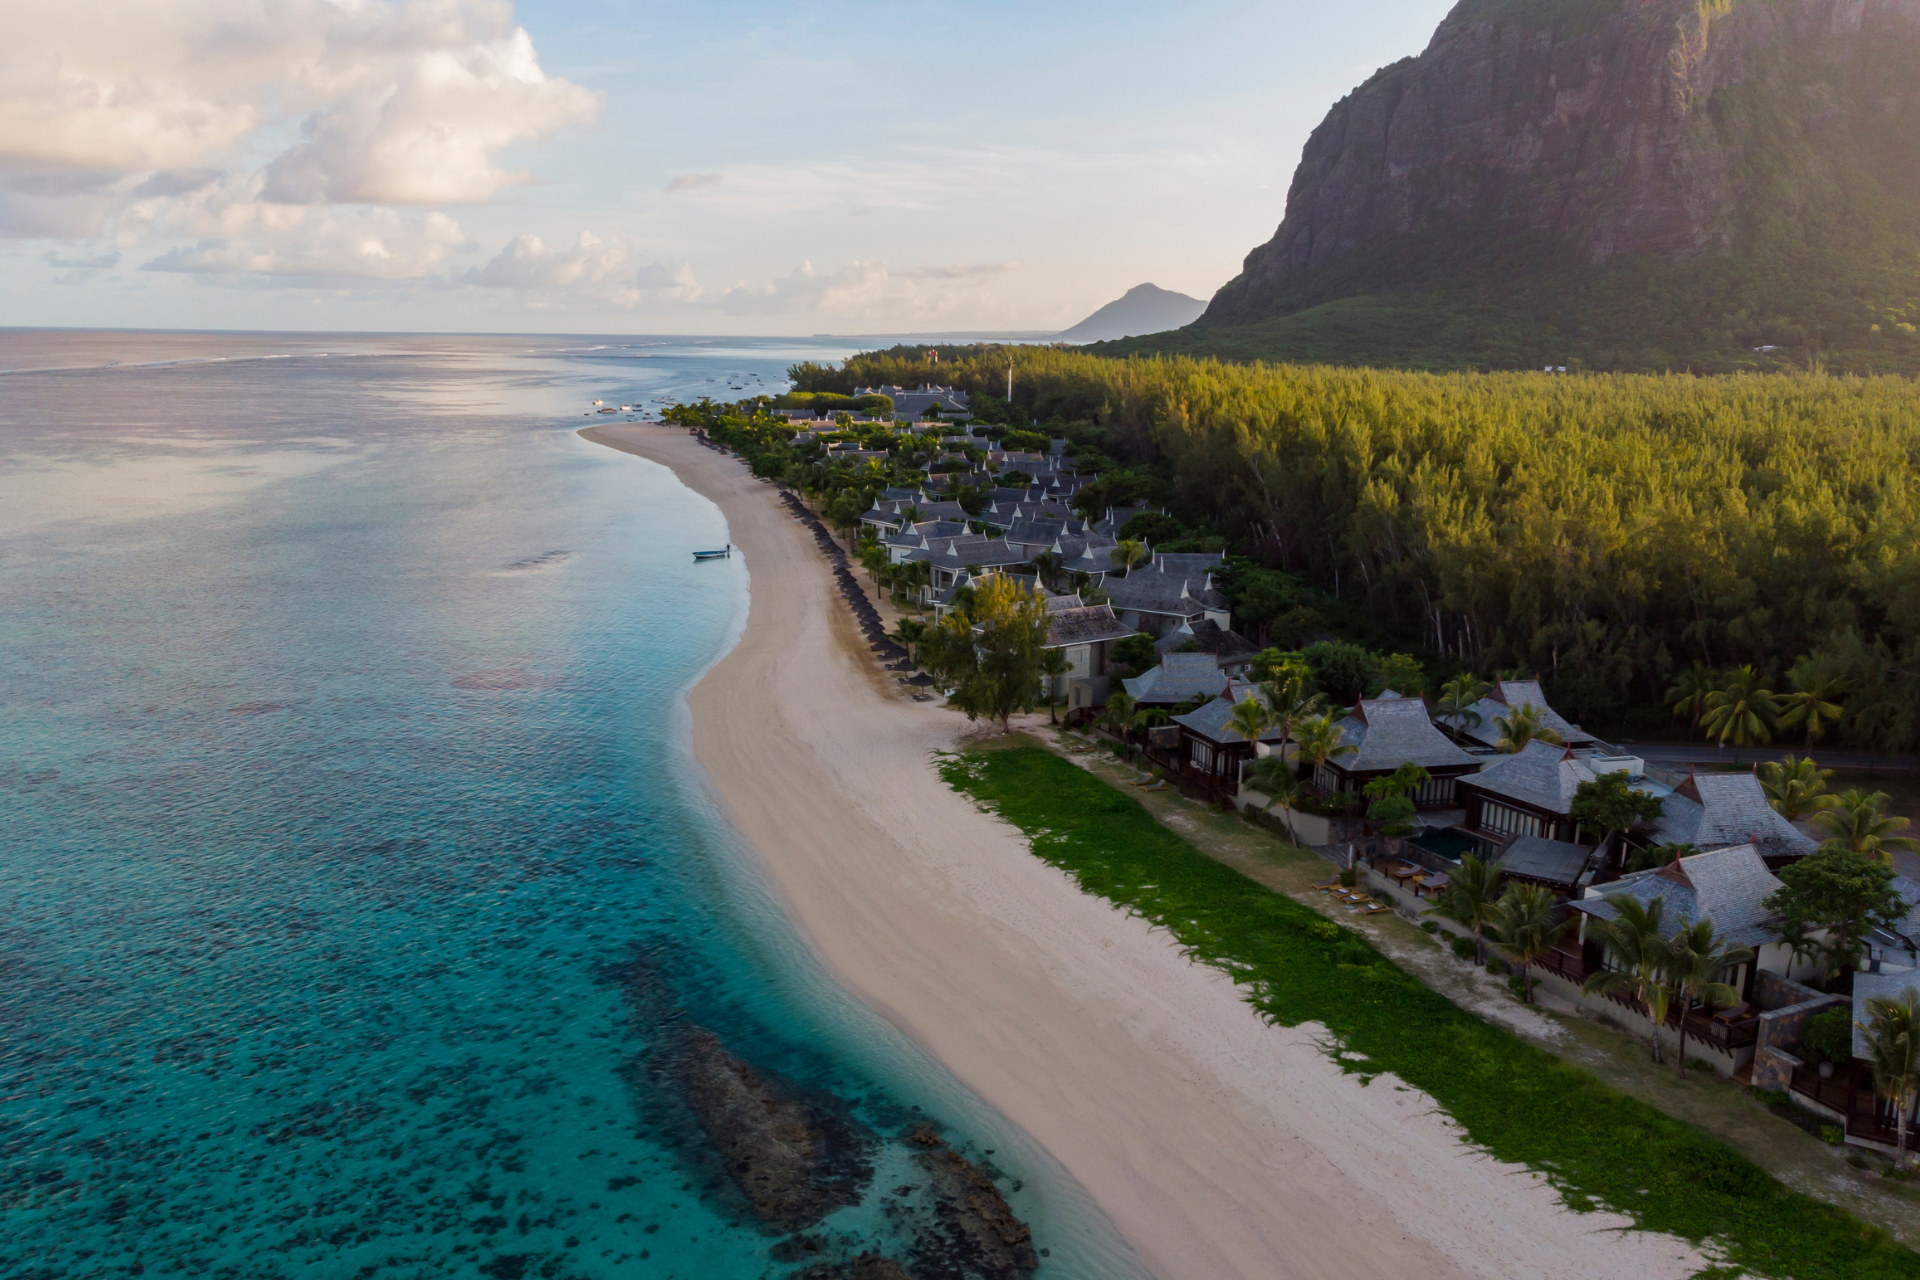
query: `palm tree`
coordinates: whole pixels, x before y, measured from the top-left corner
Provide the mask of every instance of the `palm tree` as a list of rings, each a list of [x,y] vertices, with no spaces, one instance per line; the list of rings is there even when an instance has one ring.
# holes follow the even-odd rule
[[[1039,661],[1039,668],[1046,685],[1050,724],[1058,723],[1055,711],[1058,695],[1057,684],[1058,678],[1066,673],[1070,665],[1064,648],[1048,647],[1042,651]]]
[[[1265,811],[1270,812],[1275,805],[1281,806],[1291,842],[1297,846],[1300,842],[1292,822],[1292,812],[1304,801],[1309,789],[1292,765],[1276,755],[1270,755],[1255,762],[1248,778],[1248,785],[1269,797]]]
[[[1449,878],[1449,882],[1427,914],[1437,914],[1470,930],[1475,938],[1476,965],[1485,963],[1485,939],[1483,930],[1496,903],[1498,887],[1503,874],[1498,866],[1467,853],[1462,859],[1459,867]]]
[[[1120,540],[1113,549],[1112,558],[1116,561],[1128,572],[1149,559],[1150,551],[1146,543],[1136,540]]]
[[[1714,672],[1703,664],[1696,663],[1681,674],[1666,692],[1665,699],[1676,718],[1684,717],[1689,720],[1689,744],[1707,711],[1707,698],[1715,689],[1717,681]]]
[[[1647,1009],[1652,1037],[1652,1057],[1655,1062],[1664,1061],[1658,1031],[1666,1021],[1670,991],[1666,981],[1668,954],[1662,931],[1663,900],[1655,898],[1649,905],[1627,895],[1611,895],[1604,900],[1617,912],[1613,919],[1592,919],[1587,926],[1588,936],[1598,940],[1617,966],[1589,976],[1583,985],[1582,994],[1605,994],[1626,990]]]
[[[1845,678],[1822,677],[1804,662],[1795,668],[1790,678],[1795,690],[1783,698],[1778,723],[1783,728],[1805,726],[1807,748],[1810,753],[1816,740],[1837,724],[1844,711],[1838,700],[1847,692],[1848,682]]]
[[[1725,686],[1707,694],[1703,727],[1722,744],[1732,741],[1736,748],[1735,763],[1738,763],[1738,747],[1771,741],[1773,727],[1779,716],[1779,704],[1773,692],[1763,687],[1759,676],[1750,664],[1728,672]]]
[[[1920,994],[1910,988],[1897,997],[1870,997],[1865,1003],[1871,1021],[1860,1025],[1866,1034],[1869,1064],[1877,1092],[1888,1098],[1895,1111],[1897,1132],[1896,1165],[1905,1168],[1908,1118],[1920,1089]]]
[[[927,625],[920,620],[902,617],[897,623],[890,637],[908,651],[909,661],[913,661],[915,648],[925,636]]]
[[[1556,731],[1544,726],[1542,711],[1528,703],[1504,716],[1495,716],[1495,726],[1501,735],[1496,745],[1499,751],[1511,754],[1520,752],[1532,741],[1536,740],[1555,745],[1564,745],[1564,738]]]
[[[1322,715],[1301,722],[1296,729],[1299,758],[1316,767],[1357,752],[1357,746],[1343,742],[1343,735],[1336,721],[1329,715]]]
[[[1269,681],[1261,686],[1272,715],[1271,727],[1279,729],[1281,736],[1279,752],[1283,757],[1294,736],[1296,726],[1307,719],[1322,714],[1325,704],[1325,696],[1317,693],[1309,695],[1305,691],[1305,680],[1296,672],[1282,679]]]
[[[1679,996],[1681,1012],[1676,1070],[1684,1078],[1686,1066],[1687,1015],[1698,1002],[1709,1006],[1734,1004],[1739,998],[1738,990],[1720,979],[1725,973],[1753,959],[1755,954],[1750,948],[1729,946],[1725,938],[1715,934],[1710,919],[1702,918],[1678,931],[1667,943],[1668,977]]]
[[[1272,727],[1272,716],[1264,704],[1250,692],[1245,699],[1234,705],[1225,726],[1251,744],[1257,744],[1260,737]]]
[[[1124,692],[1115,692],[1109,696],[1101,721],[1121,738],[1123,743],[1128,741],[1137,706],[1132,696]]]
[[[1884,816],[1884,807],[1891,798],[1884,792],[1867,793],[1856,787],[1840,795],[1832,807],[1815,815],[1814,821],[1829,832],[1829,838],[1820,845],[1820,851],[1845,850],[1865,855],[1884,864],[1892,865],[1892,850],[1897,849],[1920,853],[1920,841],[1896,834],[1911,825],[1905,817]]]
[[[1819,770],[1811,758],[1796,758],[1789,753],[1783,760],[1763,763],[1758,768],[1757,775],[1771,807],[1790,822],[1833,807],[1838,800],[1827,792],[1826,783],[1833,775],[1832,770]]]
[[[1472,709],[1491,689],[1491,685],[1466,673],[1443,685],[1435,709],[1456,736],[1464,727],[1477,727],[1483,722],[1480,714]]]
[[[1531,1004],[1530,970],[1575,923],[1571,920],[1556,920],[1559,899],[1551,892],[1539,885],[1511,885],[1487,915],[1486,929],[1488,936],[1519,966],[1524,1002]]]

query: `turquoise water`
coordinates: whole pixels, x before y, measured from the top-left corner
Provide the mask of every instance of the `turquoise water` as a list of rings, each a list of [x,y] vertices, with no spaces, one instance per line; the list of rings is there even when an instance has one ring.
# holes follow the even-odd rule
[[[0,521],[0,1274],[25,1277],[224,1276],[762,1277],[797,1271],[794,1247],[758,1227],[655,1062],[675,1027],[711,1027],[728,1049],[874,1139],[872,1185],[811,1235],[823,1259],[879,1247],[903,1257],[912,1218],[888,1192],[913,1172],[889,1137],[924,1119],[1004,1175],[999,1185],[1034,1228],[1045,1277],[1132,1277],[1138,1265],[1077,1187],[1030,1142],[820,975],[703,796],[688,752],[683,692],[724,649],[745,617],[746,565],[694,562],[690,550],[728,541],[721,515],[659,468],[578,440],[587,404],[774,384],[790,359],[843,355],[821,344],[1,333]]]

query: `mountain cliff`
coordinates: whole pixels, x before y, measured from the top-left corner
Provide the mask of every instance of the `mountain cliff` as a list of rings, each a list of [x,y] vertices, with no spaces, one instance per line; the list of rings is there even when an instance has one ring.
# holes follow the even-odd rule
[[[1206,310],[1208,304],[1201,300],[1148,283],[1137,286],[1118,299],[1103,306],[1078,324],[1054,336],[1054,342],[1087,343],[1172,330],[1190,324]]]
[[[1741,368],[1821,360],[1857,368],[1920,370],[1920,0],[1461,0],[1420,55],[1385,68],[1337,104],[1307,142],[1277,235],[1251,253],[1196,326],[1157,346],[1225,354],[1439,365]]]

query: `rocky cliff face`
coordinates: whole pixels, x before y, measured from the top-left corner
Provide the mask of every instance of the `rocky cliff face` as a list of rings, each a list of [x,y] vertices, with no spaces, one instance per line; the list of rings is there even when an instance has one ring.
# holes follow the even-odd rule
[[[1920,166],[1920,0],[1461,0],[1421,55],[1385,69],[1336,105],[1307,143],[1277,235],[1246,258],[1244,271],[1215,298],[1202,324],[1239,324],[1281,313],[1290,285],[1382,235],[1419,235],[1468,223],[1545,233],[1595,265],[1634,253],[1669,262],[1740,253],[1769,220],[1821,210],[1843,219],[1867,183],[1871,202],[1914,199],[1913,178]]]

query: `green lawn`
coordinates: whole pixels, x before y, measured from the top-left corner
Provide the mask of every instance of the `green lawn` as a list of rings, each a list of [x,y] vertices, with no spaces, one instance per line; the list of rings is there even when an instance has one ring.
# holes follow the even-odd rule
[[[1045,749],[1019,748],[954,756],[943,766],[946,779],[1028,833],[1037,856],[1073,875],[1082,887],[1168,930],[1193,957],[1230,973],[1261,1013],[1286,1026],[1316,1021],[1330,1028],[1347,1051],[1342,1064],[1365,1079],[1387,1071],[1432,1095],[1488,1152],[1544,1171],[1575,1209],[1611,1208],[1632,1216],[1642,1227],[1718,1244],[1732,1270],[1711,1272],[1833,1280],[1920,1277],[1920,1258],[1879,1230],[1787,1188],[1728,1146],[1639,1102],[1456,1006],[1387,960],[1356,933],[1222,866],[1155,821],[1140,803]]]

